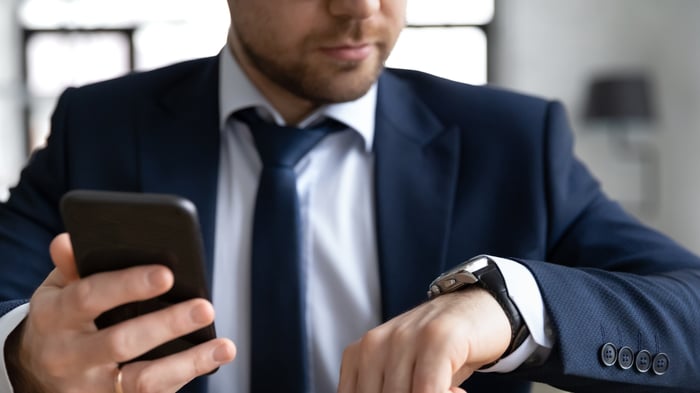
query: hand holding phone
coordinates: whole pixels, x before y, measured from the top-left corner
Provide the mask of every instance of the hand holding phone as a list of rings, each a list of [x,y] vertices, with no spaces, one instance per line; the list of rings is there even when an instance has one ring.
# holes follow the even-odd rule
[[[235,357],[235,345],[227,338],[217,338],[173,355],[149,361],[133,362],[132,360],[163,343],[210,325],[214,318],[212,304],[204,299],[194,299],[182,302],[162,310],[122,322],[117,325],[98,330],[93,322],[102,314],[118,306],[155,298],[169,291],[175,282],[172,272],[160,265],[146,265],[93,274],[84,278],[79,277],[69,236],[65,233],[56,237],[51,243],[50,250],[51,258],[56,267],[36,290],[31,298],[27,315],[9,336],[5,344],[5,365],[12,384],[26,393],[53,392],[90,392],[115,391],[116,375],[122,376],[123,391],[176,391],[195,377],[212,372]]]
[[[174,285],[168,292],[152,299],[121,305],[102,314],[94,321],[97,327],[102,329],[132,318],[154,312],[190,299],[199,298],[210,299],[204,272],[204,255],[195,206],[183,198],[170,195],[77,190],[66,194],[61,202],[61,210],[66,228],[70,235],[78,271],[82,278],[99,272],[116,271],[139,265],[158,264],[167,266],[174,274]],[[206,327],[162,345],[133,360],[150,360],[177,353],[216,337],[214,324]]]

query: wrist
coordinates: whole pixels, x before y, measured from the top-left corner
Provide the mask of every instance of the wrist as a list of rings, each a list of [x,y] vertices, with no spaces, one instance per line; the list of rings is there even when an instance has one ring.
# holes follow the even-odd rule
[[[478,318],[470,318],[470,329],[476,339],[469,342],[470,351],[481,355],[473,358],[472,366],[476,369],[487,368],[495,364],[503,358],[511,343],[511,325],[506,314],[494,296],[487,289],[474,285],[452,293],[446,297],[453,295],[461,298],[473,305],[468,312],[477,314]]]
[[[10,334],[5,342],[4,353],[5,360],[8,374],[11,384],[15,389],[21,388],[21,393],[40,393],[44,391],[39,384],[31,375],[28,371],[28,368],[23,365],[21,354],[21,346],[23,335],[25,322],[21,322]]]
[[[518,348],[529,335],[529,330],[519,310],[510,297],[503,276],[495,262],[485,254],[471,259],[442,274],[430,284],[428,295],[430,299],[443,294],[462,290],[475,286],[483,289],[498,303],[508,320],[511,330],[510,340],[508,346],[499,359],[509,355]]]

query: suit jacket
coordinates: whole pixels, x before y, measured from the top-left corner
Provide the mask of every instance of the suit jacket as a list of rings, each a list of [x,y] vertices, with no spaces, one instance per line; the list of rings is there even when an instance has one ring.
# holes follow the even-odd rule
[[[528,391],[526,380],[537,380],[578,391],[651,391],[695,389],[700,385],[700,363],[694,356],[700,348],[700,260],[664,236],[641,225],[603,195],[597,182],[572,154],[572,136],[561,104],[486,87],[466,86],[412,71],[386,70],[379,80],[375,145],[376,217],[384,320],[424,302],[427,283],[450,266],[481,253],[515,258],[529,268],[539,285],[557,341],[545,364],[522,368],[509,375],[476,375],[467,384],[470,393]],[[206,58],[66,91],[56,107],[48,147],[34,154],[7,203],[0,206],[0,300],[27,299],[52,268],[47,247],[52,237],[64,230],[58,210],[58,200],[68,190],[78,188],[168,193],[186,196],[198,207],[209,267],[212,263],[217,181],[219,161],[218,58]],[[668,355],[671,365],[665,375],[605,366],[600,357],[601,347],[607,343]],[[201,378],[182,391],[200,392],[205,381]]]

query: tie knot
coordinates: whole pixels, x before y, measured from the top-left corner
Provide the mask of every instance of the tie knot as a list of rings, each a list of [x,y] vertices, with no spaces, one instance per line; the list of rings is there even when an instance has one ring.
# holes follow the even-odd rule
[[[344,128],[343,124],[329,118],[317,124],[303,129],[289,126],[282,126],[263,120],[258,114],[255,108],[248,108],[235,113],[234,117],[248,125],[251,131],[257,149],[264,166],[269,167],[292,167],[309,151],[328,134]]]

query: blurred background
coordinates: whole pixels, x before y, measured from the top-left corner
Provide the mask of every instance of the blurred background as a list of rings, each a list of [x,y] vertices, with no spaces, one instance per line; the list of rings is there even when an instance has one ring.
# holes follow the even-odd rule
[[[607,193],[640,219],[664,231],[694,251],[700,252],[700,156],[694,154],[700,143],[700,68],[700,0],[408,0],[408,26],[387,65],[398,67],[420,69],[463,82],[499,86],[562,101],[568,109],[577,140],[576,152],[601,181]],[[224,44],[229,20],[225,0],[0,0],[0,200],[4,200],[32,151],[43,144],[49,131],[49,116],[62,89],[135,71],[150,69],[180,60],[217,54]],[[538,386],[540,393],[550,389]]]

